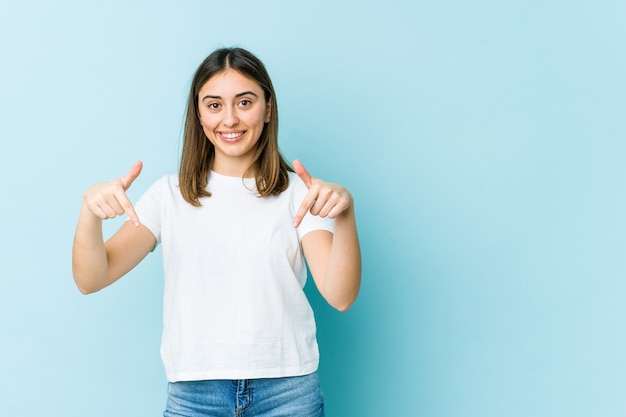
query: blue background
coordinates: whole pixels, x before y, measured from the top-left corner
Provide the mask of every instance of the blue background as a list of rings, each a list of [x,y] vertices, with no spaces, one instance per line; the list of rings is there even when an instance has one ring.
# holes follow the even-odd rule
[[[363,285],[359,300],[347,314],[336,313],[322,301],[313,286],[306,287],[317,314],[322,360],[320,372],[329,416],[622,416],[626,414],[626,255],[626,198],[624,190],[626,140],[626,3],[619,1],[329,1],[301,2],[133,1],[1,1],[0,6],[0,172],[2,180],[0,247],[0,411],[6,416],[158,416],[164,408],[166,383],[159,356],[162,284],[159,250],[113,287],[84,298],[75,288],[71,274],[71,245],[82,193],[92,183],[121,176],[140,158],[146,167],[129,192],[134,200],[158,177],[177,170],[185,98],[194,69],[215,47],[237,45],[249,48],[266,63],[277,89],[281,121],[280,142],[286,157],[301,159],[313,175],[346,185],[354,194],[363,255]],[[116,219],[106,224],[107,236],[120,225]]]

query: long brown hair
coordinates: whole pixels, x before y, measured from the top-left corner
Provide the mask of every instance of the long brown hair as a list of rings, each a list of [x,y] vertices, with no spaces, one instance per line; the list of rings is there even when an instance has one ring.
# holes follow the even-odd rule
[[[258,83],[264,93],[266,104],[269,100],[271,110],[269,122],[265,123],[251,164],[246,171],[254,170],[257,189],[260,197],[279,194],[288,187],[288,172],[292,170],[281,154],[277,143],[278,127],[278,112],[275,92],[267,70],[261,61],[247,50],[240,48],[222,48],[213,52],[200,64],[193,78],[187,104],[179,178],[181,194],[186,201],[195,206],[201,206],[199,198],[212,196],[207,187],[209,174],[214,162],[215,150],[213,145],[206,136],[200,123],[198,109],[198,95],[201,88],[212,76],[227,69],[233,69]]]

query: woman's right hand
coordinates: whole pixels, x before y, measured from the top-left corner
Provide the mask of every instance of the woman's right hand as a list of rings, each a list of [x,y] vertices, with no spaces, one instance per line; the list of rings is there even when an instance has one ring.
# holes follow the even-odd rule
[[[142,171],[142,162],[138,161],[125,176],[111,181],[94,184],[84,193],[83,198],[84,203],[91,213],[101,219],[109,219],[126,213],[131,221],[136,227],[140,225],[139,219],[132,204],[125,193]]]

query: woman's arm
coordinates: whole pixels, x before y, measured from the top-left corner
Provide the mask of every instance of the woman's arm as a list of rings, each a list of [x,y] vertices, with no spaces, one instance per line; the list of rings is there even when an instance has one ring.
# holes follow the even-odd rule
[[[142,167],[141,163],[137,163],[126,176],[112,181],[96,184],[85,192],[74,239],[72,258],[73,275],[77,286],[82,293],[87,294],[98,291],[114,282],[133,268],[153,249],[156,243],[156,239],[146,227],[140,224],[133,207],[125,193],[140,172]],[[102,220],[115,217],[127,213],[131,221],[125,222],[119,230],[105,243],[102,234]]]
[[[340,311],[347,311],[356,300],[360,288],[361,276],[361,261],[360,248],[356,226],[353,198],[345,188],[337,184],[331,184],[310,176],[302,164],[298,161],[294,161],[294,168],[309,190],[294,219],[294,226],[297,227],[304,216],[308,211],[312,214],[335,219],[334,233],[321,230],[311,232],[302,237],[302,245],[306,260],[314,280],[320,292],[330,305]]]

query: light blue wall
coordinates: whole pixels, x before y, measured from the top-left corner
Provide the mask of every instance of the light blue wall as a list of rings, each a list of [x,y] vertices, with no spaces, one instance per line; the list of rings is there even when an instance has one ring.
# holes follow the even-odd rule
[[[121,176],[139,158],[146,168],[129,193],[135,199],[154,179],[177,168],[184,100],[192,73],[205,55],[218,46],[242,45],[265,60],[278,92],[282,149],[289,158],[301,158],[312,174],[347,186],[355,196],[364,261],[363,289],[357,304],[346,314],[335,313],[308,287],[318,319],[322,361],[320,372],[330,417],[439,416],[443,417],[614,416],[626,415],[626,254],[626,140],[626,7],[624,1],[392,1],[378,2],[318,0],[314,2],[212,1],[4,1],[0,5],[0,172],[2,180],[0,207],[0,414],[8,416],[158,416],[163,410],[166,385],[158,353],[162,286],[160,258],[158,251],[116,285],[90,297],[80,296],[72,283],[70,257],[73,232],[83,190],[94,182]],[[108,235],[120,224],[112,221],[105,230]]]

